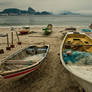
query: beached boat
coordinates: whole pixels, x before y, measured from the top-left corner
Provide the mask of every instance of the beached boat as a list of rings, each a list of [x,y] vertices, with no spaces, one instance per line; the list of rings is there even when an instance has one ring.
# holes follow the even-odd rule
[[[20,36],[21,35],[28,34],[30,30],[30,27],[23,27],[22,30],[19,31]]]
[[[46,57],[49,49],[49,45],[39,45],[35,46],[29,46],[25,48],[20,50],[20,51],[17,52],[5,59],[1,61],[0,70],[0,79],[3,80],[7,80],[9,81],[16,80],[34,71],[38,69],[41,64]]]
[[[89,26],[90,29],[92,29],[92,22]]]
[[[65,30],[69,30],[76,31],[76,28],[71,27],[69,28],[65,28]]]
[[[82,32],[92,32],[92,30],[88,29],[81,29]]]
[[[48,24],[48,26],[42,30],[44,30],[44,35],[48,35],[52,33],[53,25],[52,24]]]
[[[61,45],[60,54],[61,61],[64,66],[71,74],[73,78],[75,78],[80,85],[85,91],[83,91],[83,92],[87,91],[85,92],[92,92],[92,40],[89,36],[84,33],[72,32],[68,32],[70,33],[67,33]]]
[[[24,34],[28,34],[29,32],[29,30],[23,30],[19,31],[19,34],[23,35]]]

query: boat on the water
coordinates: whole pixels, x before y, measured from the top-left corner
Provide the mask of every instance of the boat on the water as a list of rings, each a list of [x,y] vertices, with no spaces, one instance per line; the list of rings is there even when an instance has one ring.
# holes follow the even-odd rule
[[[17,80],[30,73],[38,69],[42,63],[43,61],[46,57],[48,53],[49,47],[49,45],[36,45],[38,46],[33,45],[33,46],[31,45],[27,47],[23,49],[22,49],[17,52],[13,54],[7,58],[1,61],[0,66],[0,78],[1,80],[12,81]]]
[[[92,92],[92,40],[89,36],[84,33],[74,32],[70,32],[68,33],[67,33],[61,45],[60,54],[61,61],[63,65],[71,74],[73,78],[77,80],[77,81],[83,89],[87,92]]]

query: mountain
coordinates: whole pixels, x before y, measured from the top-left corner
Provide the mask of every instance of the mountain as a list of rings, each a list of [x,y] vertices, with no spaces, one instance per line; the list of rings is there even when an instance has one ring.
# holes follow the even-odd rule
[[[45,11],[41,12],[42,15],[51,15],[52,13]]]
[[[1,12],[4,13],[9,13],[7,14],[12,13],[16,13],[20,14],[20,10],[15,8],[9,8],[11,9],[6,9]]]
[[[50,12],[45,11],[41,12],[36,12],[35,15],[52,15],[52,13]]]
[[[80,13],[76,13],[69,11],[63,11],[58,15],[80,15]]]
[[[23,10],[15,8],[10,8],[6,9],[1,12],[0,11],[0,15],[53,15],[53,13],[46,11],[38,12],[34,9],[32,7],[28,7],[28,10]],[[76,13],[69,11],[64,11],[66,10],[63,11],[57,15],[80,15],[80,13]]]
[[[4,10],[0,13],[4,14],[13,15],[13,14],[18,15],[24,14],[28,14],[28,11],[22,10],[15,8],[9,8]]]
[[[40,12],[36,12],[36,10],[30,7],[29,6],[28,10],[22,10],[15,8],[10,8],[6,9],[1,12],[0,11],[0,15],[5,15],[3,14],[10,15],[26,15],[24,14],[29,15],[51,15],[52,13],[45,11]]]
[[[29,7],[28,9],[28,13],[31,14],[35,14],[36,12],[33,8]]]

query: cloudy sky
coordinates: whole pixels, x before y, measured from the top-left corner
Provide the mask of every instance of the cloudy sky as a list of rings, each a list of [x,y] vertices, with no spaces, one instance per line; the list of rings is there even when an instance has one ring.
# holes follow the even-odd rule
[[[54,12],[59,12],[63,10],[67,10],[77,12],[85,13],[89,13],[90,14],[91,13],[92,15],[92,0],[0,0],[0,10],[2,10],[6,8],[16,8],[28,10],[26,9],[30,6],[36,10],[37,11],[44,11],[44,10],[53,12],[56,13]]]

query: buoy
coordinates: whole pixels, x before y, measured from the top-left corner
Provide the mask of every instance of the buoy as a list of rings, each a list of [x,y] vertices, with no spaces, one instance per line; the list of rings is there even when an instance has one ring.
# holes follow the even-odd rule
[[[71,51],[67,51],[66,53],[67,55],[71,55],[73,53]]]

